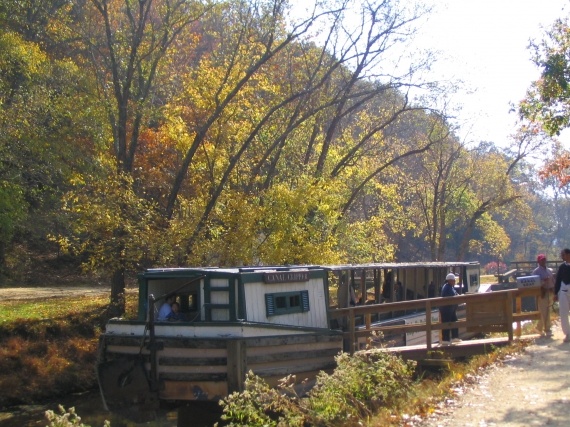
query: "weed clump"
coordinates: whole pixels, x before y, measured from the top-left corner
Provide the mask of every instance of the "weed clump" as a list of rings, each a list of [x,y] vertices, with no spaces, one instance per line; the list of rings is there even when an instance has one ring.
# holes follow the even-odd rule
[[[271,388],[261,379],[250,372],[247,377],[244,391],[240,393],[233,393],[220,403],[224,407],[222,419],[229,422],[228,426],[306,426],[345,425],[356,424],[360,419],[369,417],[381,407],[389,407],[395,405],[407,395],[413,383],[415,362],[405,361],[399,357],[383,351],[371,351],[350,356],[344,352],[336,357],[337,367],[332,374],[321,372],[317,377],[315,386],[304,397],[300,397],[295,390],[295,376],[288,376],[277,388]]]
[[[45,416],[49,423],[48,427],[89,427],[81,422],[81,417],[75,412],[75,408],[70,408],[66,411],[62,405],[59,405],[58,408],[59,414],[51,410],[45,411]],[[110,427],[110,421],[104,421],[104,427]]]

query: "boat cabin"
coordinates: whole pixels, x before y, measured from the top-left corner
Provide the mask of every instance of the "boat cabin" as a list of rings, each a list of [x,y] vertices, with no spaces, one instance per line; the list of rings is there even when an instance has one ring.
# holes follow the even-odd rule
[[[156,322],[160,321],[155,317],[168,295],[175,295],[185,322],[193,323],[214,322],[246,322],[328,329],[327,312],[328,291],[326,270],[315,267],[260,267],[256,268],[226,269],[209,268],[201,269],[155,269],[147,270],[139,275],[139,303],[138,320],[147,322],[152,314]],[[148,309],[148,304],[152,304],[152,313]]]

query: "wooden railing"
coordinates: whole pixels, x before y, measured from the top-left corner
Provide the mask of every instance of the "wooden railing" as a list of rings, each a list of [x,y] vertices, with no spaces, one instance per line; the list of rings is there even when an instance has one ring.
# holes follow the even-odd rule
[[[460,295],[453,297],[424,299],[391,303],[376,304],[329,310],[329,319],[336,319],[343,325],[344,337],[349,351],[352,355],[357,348],[358,339],[371,337],[374,332],[381,332],[385,334],[402,334],[416,332],[425,332],[427,350],[432,349],[432,331],[455,328],[464,328],[473,334],[495,332],[506,332],[510,341],[521,334],[521,321],[539,319],[539,311],[532,311],[522,312],[522,297],[538,297],[540,293],[540,287],[532,288],[507,290],[484,293]],[[372,316],[388,313],[414,311],[419,315],[424,315],[424,322],[404,325],[373,326],[371,320]],[[432,310],[442,306],[465,304],[466,317],[456,322],[447,323],[433,322],[431,316]],[[357,325],[356,319],[364,317],[364,325]]]

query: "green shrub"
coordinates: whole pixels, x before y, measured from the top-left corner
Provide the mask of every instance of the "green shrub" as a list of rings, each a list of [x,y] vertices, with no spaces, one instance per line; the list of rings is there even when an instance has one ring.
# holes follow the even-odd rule
[[[227,426],[265,426],[269,427],[284,426],[303,426],[308,417],[300,400],[294,390],[295,376],[291,375],[281,380],[280,384],[275,388],[270,387],[265,381],[250,371],[246,377],[244,392],[234,392],[219,403],[224,406],[222,419],[230,422]]]
[[[380,407],[389,407],[397,404],[409,391],[413,382],[413,377],[415,362],[405,362],[399,357],[387,352],[378,350],[364,353],[357,353],[352,356],[344,353],[336,357],[337,367],[332,374],[320,373],[315,386],[311,391],[308,403],[311,410],[318,414],[321,419],[327,423],[335,421],[365,417]]]
[[[380,351],[373,351],[352,356],[345,353],[336,357],[337,367],[332,374],[321,372],[317,377],[315,385],[306,397],[300,398],[295,391],[295,376],[285,377],[277,388],[272,388],[265,382],[251,372],[247,375],[244,392],[233,393],[220,403],[224,407],[222,419],[229,422],[228,426],[265,426],[270,427],[293,426],[316,426],[345,425],[356,423],[358,419],[372,414],[376,409],[397,404],[399,400],[404,398],[411,388],[415,362],[405,362],[400,358],[389,353]]]

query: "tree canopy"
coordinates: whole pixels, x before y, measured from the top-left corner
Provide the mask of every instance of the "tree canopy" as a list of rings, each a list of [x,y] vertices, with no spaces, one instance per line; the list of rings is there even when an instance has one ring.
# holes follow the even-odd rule
[[[507,150],[486,142],[470,148],[458,141],[446,112],[413,95],[418,87],[436,94],[448,89],[422,77],[436,58],[432,53],[406,51],[419,21],[431,13],[424,5],[392,0],[318,2],[303,15],[292,13],[287,0],[230,0],[226,1],[148,0],[24,1],[3,3],[0,7],[0,145],[3,161],[0,167],[0,250],[8,256],[19,242],[43,241],[50,249],[75,255],[86,269],[103,272],[112,279],[112,300],[120,312],[126,275],[149,266],[290,264],[491,258],[512,256],[511,235],[523,240],[537,228],[530,213],[519,229],[512,222],[513,210],[536,209],[524,201],[539,197],[537,184],[523,159],[538,146],[537,137],[519,136]],[[543,244],[537,236],[520,256],[527,257]],[[414,58],[408,67],[395,67],[395,55]]]

